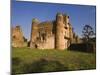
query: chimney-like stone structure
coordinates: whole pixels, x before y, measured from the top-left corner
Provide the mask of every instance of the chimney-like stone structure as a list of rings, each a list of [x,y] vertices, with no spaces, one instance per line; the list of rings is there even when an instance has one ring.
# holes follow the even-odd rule
[[[56,24],[55,28],[56,26],[55,30],[56,28],[55,37],[55,48],[57,49],[61,49],[61,50],[65,49],[65,45],[64,32],[65,34],[64,28],[65,24],[64,23],[64,16],[60,13],[59,12],[56,16]]]
[[[35,40],[38,35],[38,26],[37,25],[39,24],[39,20],[34,18],[33,20],[32,18],[32,22],[31,33],[30,42],[30,46],[31,48],[35,48],[35,43],[34,45]]]

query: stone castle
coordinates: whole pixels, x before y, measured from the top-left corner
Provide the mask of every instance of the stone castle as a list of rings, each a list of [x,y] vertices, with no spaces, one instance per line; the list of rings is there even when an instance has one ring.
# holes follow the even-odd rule
[[[70,45],[70,44],[74,43],[78,43],[79,42],[79,38],[75,33],[73,30],[72,26],[69,20],[70,19],[68,15],[63,14],[59,13],[57,13],[56,18],[54,21],[51,21],[41,22],[37,19],[33,19],[32,22],[31,33],[30,40],[29,44],[25,42],[24,38],[22,37],[24,37],[21,29],[20,26],[16,26],[15,28],[12,28],[12,46],[15,47],[23,47],[27,46],[31,48],[44,49],[59,49],[63,50],[69,47]]]

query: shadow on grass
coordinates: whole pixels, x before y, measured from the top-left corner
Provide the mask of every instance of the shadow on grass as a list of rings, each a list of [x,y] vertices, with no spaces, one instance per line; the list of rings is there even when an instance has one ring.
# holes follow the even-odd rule
[[[21,69],[22,65],[21,67],[22,60],[17,57],[13,58],[12,59],[12,75],[16,75],[17,73],[21,72]]]
[[[64,67],[64,65],[58,61],[54,60],[48,60],[44,58],[42,58],[38,60],[34,61],[30,63],[25,63],[21,61],[21,60],[17,58],[13,58],[12,74],[14,75],[17,74],[22,74],[33,73],[37,73],[50,72],[63,71],[67,70],[67,67]]]
[[[12,58],[12,75],[21,74],[33,73],[37,73],[52,72],[67,71],[84,70],[95,69],[96,68],[96,64],[95,60],[91,60],[91,61],[87,59],[85,60],[81,59],[83,60],[80,59],[77,59],[73,60],[75,59],[69,60],[65,63],[67,64],[64,64],[59,61],[52,59],[44,58],[46,57],[36,60],[35,60],[31,62],[26,62],[16,57],[14,58]]]

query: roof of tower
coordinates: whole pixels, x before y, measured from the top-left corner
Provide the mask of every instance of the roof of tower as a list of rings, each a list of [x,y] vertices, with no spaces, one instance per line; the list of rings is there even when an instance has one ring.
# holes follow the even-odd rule
[[[63,14],[59,12],[58,12],[56,16],[63,16]]]
[[[14,28],[20,28],[20,26],[18,25]]]
[[[19,30],[21,29],[20,25],[16,25],[16,26],[11,28],[14,30],[16,29]]]
[[[39,20],[35,18],[34,19],[33,17],[32,22],[39,22]]]

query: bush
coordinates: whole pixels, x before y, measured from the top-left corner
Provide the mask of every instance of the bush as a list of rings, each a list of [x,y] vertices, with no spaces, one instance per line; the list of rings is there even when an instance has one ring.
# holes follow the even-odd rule
[[[95,52],[95,44],[91,43],[81,43],[79,44],[71,44],[68,49],[71,50],[77,51],[88,52],[93,52],[91,53]]]

